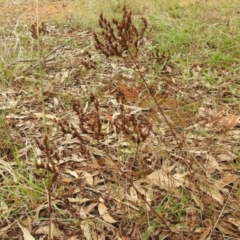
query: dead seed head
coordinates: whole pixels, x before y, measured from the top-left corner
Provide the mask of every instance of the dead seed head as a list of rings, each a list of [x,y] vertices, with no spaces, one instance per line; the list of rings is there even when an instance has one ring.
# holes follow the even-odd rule
[[[43,35],[45,35],[49,33],[48,29],[47,31],[46,23],[44,22],[42,22],[41,25],[38,26],[37,23],[32,24],[29,30],[30,31],[33,38],[36,39],[37,39],[40,34]]]
[[[124,5],[123,12],[123,16],[121,22],[113,18],[111,22],[106,20],[101,12],[99,19],[99,25],[102,29],[102,33],[98,34],[94,32],[93,34],[95,42],[95,48],[101,52],[107,57],[112,56],[123,57],[125,52],[129,53],[136,58],[145,33],[148,24],[146,18],[141,18],[142,23],[142,27],[138,30],[133,24],[132,19],[132,13],[126,9]]]

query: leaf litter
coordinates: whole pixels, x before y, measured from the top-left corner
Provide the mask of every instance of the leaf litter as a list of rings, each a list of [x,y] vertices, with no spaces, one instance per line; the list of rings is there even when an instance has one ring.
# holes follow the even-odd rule
[[[70,36],[63,36],[61,27],[52,35],[44,36],[50,44],[57,37],[60,46],[52,46],[61,50],[61,57],[55,52],[51,59],[43,63],[47,87],[44,97],[47,126],[49,133],[48,139],[45,138],[42,123],[41,97],[33,87],[16,81],[11,89],[1,94],[1,110],[15,109],[15,113],[10,111],[5,113],[5,121],[10,135],[15,141],[20,140],[27,150],[21,161],[26,161],[28,169],[34,167],[35,157],[42,179],[41,170],[49,169],[56,178],[51,187],[53,201],[51,206],[54,210],[54,236],[60,239],[59,234],[67,238],[86,239],[141,239],[149,228],[152,236],[171,236],[173,240],[178,235],[190,239],[194,236],[206,240],[210,233],[212,237],[218,238],[222,234],[235,237],[239,234],[238,207],[236,203],[238,194],[239,178],[237,150],[239,146],[238,137],[239,113],[234,106],[221,103],[221,99],[210,93],[216,91],[213,87],[209,93],[207,83],[200,80],[186,86],[177,80],[178,76],[171,70],[167,75],[161,74],[170,81],[163,82],[156,80],[154,87],[161,93],[160,97],[166,101],[162,105],[171,123],[185,143],[180,149],[163,119],[156,121],[156,108],[151,104],[146,108],[146,97],[143,84],[133,81],[137,76],[130,66],[118,61],[103,57],[92,45],[94,36],[84,30],[81,34],[78,29],[73,30]],[[36,214],[36,218],[32,224],[33,231],[18,224],[26,240],[34,236],[45,236],[49,233],[47,204],[36,207],[29,206]],[[1,182],[11,176],[16,183],[18,178],[13,173],[14,164],[6,163],[6,156],[1,156]],[[176,124],[184,116],[184,105],[172,104],[172,97],[188,104],[197,102],[195,111],[187,112],[189,116],[182,127]],[[25,64],[26,78],[30,76],[34,79],[38,72],[37,66]],[[10,233],[5,224],[17,227],[3,221],[0,231],[8,237]],[[8,201],[4,200],[1,204],[4,215],[8,207]],[[68,40],[76,41],[76,46],[70,44],[62,45]],[[139,133],[150,131],[145,140]],[[157,79],[145,67],[145,74]],[[10,95],[11,99],[6,106],[6,98]],[[48,167],[45,159],[52,159]],[[149,131],[149,121],[153,126]],[[1,145],[3,151],[8,147]],[[37,155],[31,157],[31,151]],[[221,217],[217,223],[217,216]]]

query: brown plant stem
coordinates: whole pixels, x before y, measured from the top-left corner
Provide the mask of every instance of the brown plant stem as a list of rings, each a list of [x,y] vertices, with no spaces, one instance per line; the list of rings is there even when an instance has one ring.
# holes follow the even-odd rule
[[[183,146],[182,145],[182,141],[181,143],[177,135],[174,131],[169,121],[164,113],[164,112],[157,101],[154,95],[150,89],[150,87],[146,80],[144,76],[141,72],[137,63],[136,62],[135,58],[132,55],[128,49],[128,52],[135,65],[137,69],[137,70],[132,67],[126,60],[123,56],[123,58],[124,62],[134,71],[138,74],[143,81],[145,86],[147,89],[150,95],[154,102],[157,107],[158,110],[163,117],[169,128],[179,147]]]

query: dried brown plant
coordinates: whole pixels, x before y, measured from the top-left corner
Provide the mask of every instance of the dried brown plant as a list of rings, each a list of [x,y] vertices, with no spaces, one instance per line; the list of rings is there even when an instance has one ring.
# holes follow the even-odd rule
[[[110,22],[101,14],[99,20],[99,26],[103,29],[100,34],[94,33],[95,45],[96,49],[101,51],[104,55],[108,57],[113,56],[124,57],[130,53],[136,59],[138,55],[139,49],[143,42],[143,38],[148,25],[146,18],[141,18],[142,23],[142,27],[138,30],[133,23],[132,19],[132,15],[131,11],[128,11],[124,5],[123,12],[123,16],[121,21],[114,19]]]
[[[44,22],[41,23],[41,25],[39,25],[35,22],[36,23],[32,24],[29,30],[30,31],[33,38],[36,39],[37,39],[39,34],[45,35],[49,33],[48,29],[47,31],[46,23]]]
[[[142,22],[142,27],[138,30],[134,25],[132,19],[132,13],[126,9],[124,5],[123,11],[123,16],[121,21],[114,19],[110,22],[105,17],[104,19],[103,14],[100,14],[99,22],[99,26],[103,29],[101,33],[94,33],[95,44],[95,48],[105,55],[107,57],[113,56],[122,58],[126,65],[135,71],[139,76],[142,80],[145,86],[153,100],[156,106],[159,113],[161,114],[173,135],[179,147],[181,147],[183,143],[179,138],[173,129],[172,126],[151,90],[151,87],[148,83],[146,78],[140,69],[141,68],[138,61],[138,55],[140,51],[140,47],[143,43],[143,38],[147,28],[148,24],[146,18],[141,18]],[[162,60],[157,51],[154,58],[161,62]],[[166,56],[162,55],[162,59],[166,60]]]
[[[92,58],[91,54],[88,52],[88,51],[83,54],[86,56],[81,62],[81,63],[87,70],[92,69],[96,69],[96,63]]]

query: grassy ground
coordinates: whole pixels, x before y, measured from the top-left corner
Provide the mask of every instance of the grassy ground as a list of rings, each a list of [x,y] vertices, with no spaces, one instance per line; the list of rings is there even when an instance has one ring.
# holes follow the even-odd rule
[[[240,1],[201,1],[194,3],[174,1],[151,1],[147,3],[136,1],[80,1],[44,3],[39,10],[39,19],[34,12],[35,2],[7,5],[3,0],[0,21],[0,85],[1,89],[0,102],[0,236],[4,239],[219,239],[238,239],[240,234],[239,179],[240,156],[239,151],[240,101],[239,80],[240,28],[239,15]],[[127,9],[125,21],[136,26],[138,36],[134,29],[128,36],[128,48],[119,54],[113,46],[122,43],[119,38],[115,43],[109,42],[111,32],[99,26],[99,16],[101,11],[113,28],[112,19],[122,20],[124,3]],[[145,21],[143,16],[149,25],[144,29]],[[102,30],[110,35],[101,35]],[[50,10],[46,16],[47,5]],[[37,19],[40,25],[35,25]]]

